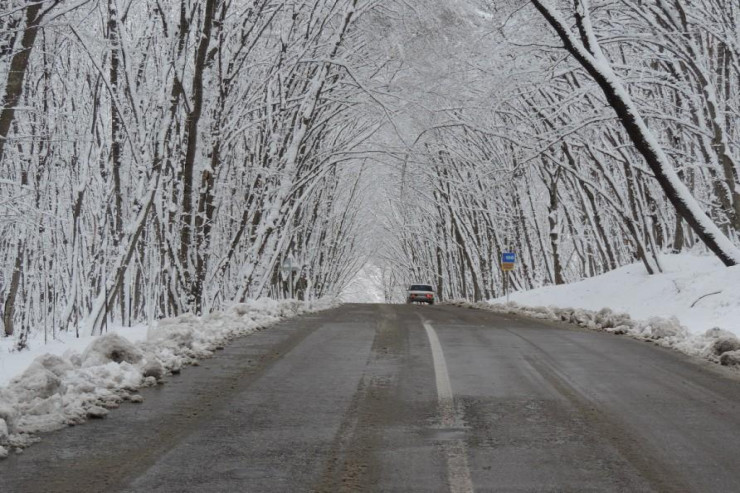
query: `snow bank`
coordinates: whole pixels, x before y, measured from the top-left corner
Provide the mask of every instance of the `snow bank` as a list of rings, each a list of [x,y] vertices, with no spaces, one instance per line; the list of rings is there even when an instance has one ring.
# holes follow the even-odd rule
[[[727,366],[740,366],[740,267],[727,268],[713,257],[682,254],[661,256],[664,273],[651,276],[646,274],[641,264],[633,264],[600,276],[567,285],[553,286],[511,294],[512,301],[507,303],[500,299],[479,303],[461,301],[449,303],[460,306],[563,322],[594,330],[626,335]]]
[[[615,311],[628,313],[633,319],[664,318],[676,317],[690,332],[698,334],[715,327],[720,327],[740,336],[740,266],[728,268],[713,256],[703,256],[691,254],[661,255],[660,260],[664,273],[651,276],[646,273],[643,265],[639,263],[626,266],[597,277],[566,285],[545,287],[528,291],[512,293],[510,299],[521,305],[571,307],[595,311],[608,307]],[[494,302],[502,303],[506,299],[500,298]]]
[[[19,450],[39,440],[38,434],[81,423],[90,418],[102,418],[125,401],[140,403],[143,399],[135,392],[140,388],[157,384],[166,374],[179,373],[182,367],[212,355],[216,349],[221,349],[233,338],[249,334],[286,318],[330,308],[337,305],[335,301],[324,300],[312,302],[263,300],[236,305],[229,310],[202,317],[187,315],[159,321],[150,327],[140,326],[130,331],[120,327],[102,336],[73,340],[67,346],[60,341],[28,351],[7,353],[7,348],[0,347],[4,381],[0,381],[0,427],[0,459],[6,457],[11,449]],[[41,353],[44,348],[52,351]]]
[[[619,335],[627,335],[640,340],[651,342],[664,347],[675,349],[689,355],[700,357],[725,366],[740,366],[740,340],[734,333],[718,328],[712,328],[700,334],[692,333],[674,317],[669,318],[653,317],[646,320],[633,320],[628,313],[616,313],[607,307],[595,312],[578,308],[561,308],[553,306],[526,306],[511,302],[506,303],[455,301],[451,301],[446,304],[469,308],[486,310],[498,313],[524,316],[539,319],[564,322],[588,329],[603,331]]]

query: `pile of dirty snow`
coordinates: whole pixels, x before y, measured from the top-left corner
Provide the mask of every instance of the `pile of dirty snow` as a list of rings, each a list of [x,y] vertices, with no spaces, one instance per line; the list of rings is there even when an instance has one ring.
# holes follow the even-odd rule
[[[0,359],[4,382],[0,382],[0,458],[7,457],[10,449],[20,450],[38,440],[37,434],[81,423],[90,418],[101,418],[125,401],[137,403],[144,399],[136,392],[140,388],[157,384],[167,374],[178,373],[185,366],[212,355],[215,350],[221,349],[233,338],[249,334],[284,319],[337,306],[337,302],[325,300],[311,302],[279,301],[263,299],[233,306],[230,310],[199,317],[188,315],[161,320],[149,327],[139,326],[133,329],[129,339],[127,329],[119,328],[101,336],[84,339],[85,348],[78,341],[66,347],[59,341],[49,345],[51,352],[43,351],[46,346],[32,344],[33,351],[9,352],[7,347],[0,347]],[[29,354],[36,356],[29,362]]]

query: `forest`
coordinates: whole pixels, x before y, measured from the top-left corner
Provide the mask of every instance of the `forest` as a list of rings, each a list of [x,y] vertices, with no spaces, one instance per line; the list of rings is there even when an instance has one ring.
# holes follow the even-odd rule
[[[0,4],[0,298],[2,333],[22,348],[30,334],[73,330],[99,334],[108,319],[127,325],[185,313],[204,314],[249,298],[338,296],[364,266],[379,269],[390,302],[397,287],[412,282],[432,282],[441,299],[486,299],[502,296],[501,252],[516,251],[519,265],[510,278],[514,290],[571,282],[640,261],[649,274],[661,272],[660,254],[687,251],[708,252],[728,266],[740,264],[740,8],[736,0],[178,0],[3,0]]]
[[[441,299],[487,299],[503,296],[503,274],[499,266],[502,252],[517,252],[519,264],[511,274],[512,289],[523,290],[550,284],[563,284],[604,273],[629,263],[640,262],[649,274],[661,273],[660,254],[694,251],[712,254],[729,266],[740,264],[740,4],[723,0],[530,1],[453,4],[458,7],[441,7],[437,17],[417,16],[416,34],[406,48],[417,51],[415,69],[429,82],[421,88],[398,82],[404,98],[412,99],[426,120],[407,141],[389,198],[394,204],[385,221],[393,245],[382,255],[388,263],[381,273],[388,284],[423,279],[434,283]],[[422,53],[435,53],[435,65]]]

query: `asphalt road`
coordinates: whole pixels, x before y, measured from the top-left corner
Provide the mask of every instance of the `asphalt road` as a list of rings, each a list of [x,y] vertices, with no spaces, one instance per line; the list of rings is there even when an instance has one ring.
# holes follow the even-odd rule
[[[341,308],[293,320],[235,342],[211,359],[168,379],[168,384],[144,391],[145,404],[126,404],[102,420],[47,435],[42,442],[0,463],[0,492],[347,492],[361,491],[434,492],[507,491],[535,492],[620,491],[723,492],[740,491],[740,382],[730,375],[667,350],[626,338],[489,313],[444,306],[348,305]]]

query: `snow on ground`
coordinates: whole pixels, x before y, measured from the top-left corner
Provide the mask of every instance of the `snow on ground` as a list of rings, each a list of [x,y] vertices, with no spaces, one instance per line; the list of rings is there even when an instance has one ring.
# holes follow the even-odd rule
[[[141,402],[143,398],[135,392],[142,387],[156,385],[166,374],[179,373],[182,367],[210,356],[234,338],[252,333],[286,318],[330,308],[338,304],[333,300],[305,302],[262,299],[237,305],[226,311],[199,317],[188,315],[158,321],[150,326],[142,325],[130,328],[113,327],[103,336],[74,338],[74,334],[62,334],[48,344],[44,344],[43,338],[29,340],[30,349],[19,352],[12,350],[13,340],[0,340],[0,458],[7,457],[10,450],[19,451],[38,440],[37,434],[80,423],[90,418],[101,418],[124,401]]]
[[[686,254],[662,256],[660,260],[664,273],[649,276],[641,262],[626,266],[597,277],[562,286],[550,286],[529,291],[511,293],[511,301],[528,306],[549,305],[597,310],[607,307],[615,311],[629,313],[633,319],[646,319],[654,316],[668,318],[674,316],[692,333],[700,333],[717,326],[740,335],[740,267],[727,268],[715,257]],[[500,298],[496,302],[506,301]]]
[[[14,351],[16,341],[12,338],[0,338],[0,389],[8,384],[12,378],[24,371],[37,357],[47,353],[61,357],[66,352],[72,350],[80,353],[95,339],[100,336],[82,336],[77,338],[74,332],[60,332],[53,339],[49,333],[49,340],[44,343],[43,334],[37,334],[28,341],[28,349],[21,351]],[[133,327],[110,326],[105,333],[113,332],[124,336],[132,342],[138,342],[146,340],[148,328],[147,324],[140,324]]]
[[[663,273],[649,276],[641,264],[633,264],[596,277],[565,285],[544,287],[528,291],[512,293],[508,304],[505,297],[482,303],[452,302],[458,305],[566,322],[592,329],[627,335],[729,366],[740,366],[740,266],[727,268],[713,257],[687,254],[661,256]]]

